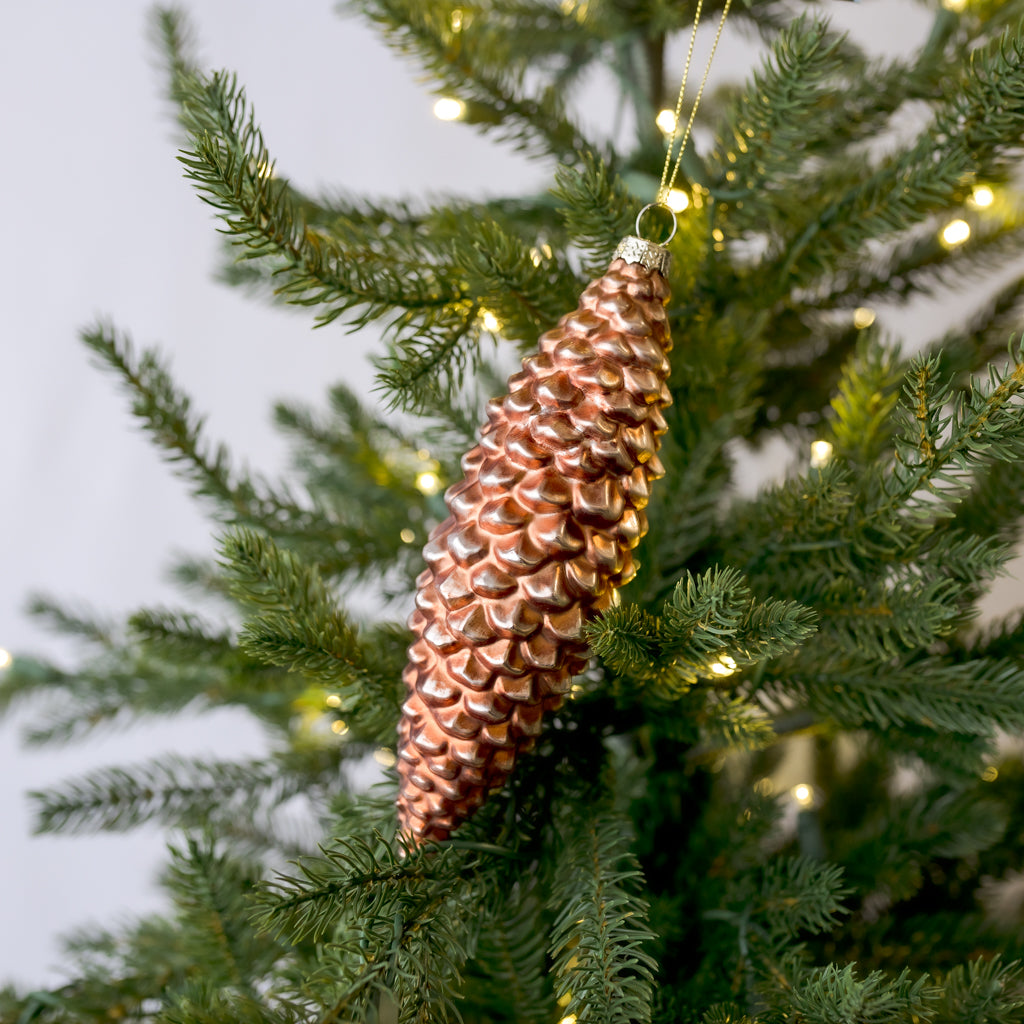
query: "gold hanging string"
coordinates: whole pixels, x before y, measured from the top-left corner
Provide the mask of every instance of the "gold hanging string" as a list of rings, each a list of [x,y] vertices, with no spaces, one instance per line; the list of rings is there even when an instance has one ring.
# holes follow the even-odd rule
[[[697,0],[697,4],[687,52],[687,56],[674,113],[674,121],[672,133],[668,145],[661,180],[655,201],[655,205],[666,205],[668,197],[674,185],[679,169],[683,152],[690,136],[700,102],[709,76],[711,65],[721,38],[726,18],[729,12],[732,0],[726,0],[697,94],[694,100],[685,128],[679,141],[677,157],[672,165],[672,156],[679,134],[679,125],[694,48],[696,36],[702,12],[703,0]]]

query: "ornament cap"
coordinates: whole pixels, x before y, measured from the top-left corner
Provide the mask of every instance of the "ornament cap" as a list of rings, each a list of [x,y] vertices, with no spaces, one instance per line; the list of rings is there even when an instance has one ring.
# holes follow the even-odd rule
[[[663,246],[643,238],[632,236],[627,236],[618,245],[613,256],[613,260],[622,259],[629,263],[640,263],[649,270],[659,272],[663,277],[667,277],[671,259],[669,251]]]

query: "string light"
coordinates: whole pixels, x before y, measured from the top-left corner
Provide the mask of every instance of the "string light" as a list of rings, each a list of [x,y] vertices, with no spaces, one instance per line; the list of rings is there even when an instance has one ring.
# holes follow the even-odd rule
[[[571,991],[567,991],[562,996],[558,998],[557,1003],[558,1007],[565,1008],[571,1002],[572,996]]]
[[[0,669],[8,667],[12,662],[12,655],[6,650],[0,649]]]
[[[373,752],[373,758],[377,763],[386,768],[392,768],[397,762],[397,757],[394,751],[386,748],[379,748]]]
[[[535,266],[539,266],[544,259],[551,259],[553,255],[553,250],[549,244],[545,243],[537,247],[532,247],[529,252],[532,261]]]
[[[416,454],[417,458],[423,461],[428,461],[430,458],[430,452],[427,448],[422,448],[417,450]]]
[[[864,329],[871,326],[876,321],[876,314],[874,310],[868,307],[859,307],[854,311],[853,318],[853,324],[856,329]]]
[[[671,109],[666,108],[661,110],[658,114],[655,120],[657,127],[667,136],[671,136],[675,130],[677,121],[675,112]]]
[[[812,468],[820,469],[829,463],[832,457],[834,449],[832,444],[825,440],[816,440],[811,445],[811,453],[810,464]]]
[[[995,197],[992,189],[987,186],[981,185],[974,188],[972,195],[969,201],[975,208],[986,208],[992,205]]]
[[[712,663],[710,667],[711,671],[716,675],[722,677],[727,677],[735,673],[737,667],[737,663],[732,657],[727,654],[721,654],[716,662]]]
[[[993,765],[990,765],[985,768],[981,774],[981,779],[986,782],[993,782],[998,778],[999,774],[998,768]]]
[[[967,0],[942,0],[942,6],[946,9],[955,12],[960,12],[965,9]]]
[[[673,188],[669,192],[666,198],[666,205],[675,212],[681,212],[687,209],[690,204],[690,197],[684,190]]]
[[[464,103],[456,98],[452,97],[441,97],[435,103],[433,109],[434,116],[443,121],[452,121],[460,119],[464,116],[466,108]]]
[[[437,473],[430,471],[425,471],[417,474],[415,481],[415,487],[423,494],[429,496],[436,494],[441,488],[441,481]]]
[[[754,785],[754,790],[757,794],[765,797],[769,797],[773,795],[775,791],[775,783],[771,777],[765,776],[758,780]]]
[[[415,532],[411,529],[407,527],[402,529],[400,533],[400,539],[406,544],[412,544],[415,539]]]
[[[340,695],[336,694],[330,694],[325,699],[326,706],[333,708],[338,708],[341,706],[342,702]]]
[[[573,1013],[566,1016],[559,1021],[559,1024],[576,1024],[577,1020],[577,1015]]]
[[[960,245],[967,241],[971,233],[970,225],[965,221],[961,219],[955,219],[945,226],[941,234],[941,238],[944,245],[950,248]]]
[[[340,736],[345,735],[349,730],[347,723],[340,719],[334,721],[331,725],[332,732]]]
[[[460,32],[463,26],[463,12],[461,8],[454,8],[451,13],[450,20],[452,31],[456,33]]]
[[[814,790],[812,786],[806,783],[801,783],[794,786],[791,790],[791,794],[794,800],[801,809],[808,809],[814,804]]]
[[[480,313],[481,322],[485,330],[491,333],[494,333],[500,330],[501,324],[496,315],[492,311],[484,309]]]

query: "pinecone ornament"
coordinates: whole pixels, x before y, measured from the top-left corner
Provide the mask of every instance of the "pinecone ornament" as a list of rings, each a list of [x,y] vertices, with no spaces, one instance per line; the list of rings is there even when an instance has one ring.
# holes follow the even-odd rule
[[[539,352],[523,361],[522,371],[509,378],[508,395],[490,401],[480,441],[461,461],[465,476],[444,495],[451,515],[431,532],[410,625],[415,634],[403,678],[408,692],[399,729],[399,826],[413,844],[443,840],[507,779],[519,755],[534,746],[545,712],[560,706],[574,676],[587,665],[584,621],[613,603],[615,590],[635,575],[632,551],[648,528],[645,511],[652,481],[664,474],[657,452],[666,424],[661,411],[670,401],[666,383],[671,342],[666,314],[668,252],[638,237],[621,242],[607,273],[586,287],[577,310],[540,338]]]

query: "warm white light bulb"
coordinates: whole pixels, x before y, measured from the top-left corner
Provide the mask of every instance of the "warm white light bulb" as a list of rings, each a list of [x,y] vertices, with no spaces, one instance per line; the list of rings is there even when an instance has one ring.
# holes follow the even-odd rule
[[[331,729],[337,736],[345,735],[349,730],[347,723],[342,720],[338,719],[331,724]]]
[[[412,544],[415,540],[415,532],[411,529],[407,527],[402,529],[400,532],[400,538],[404,544]]]
[[[811,445],[811,455],[810,464],[812,468],[822,468],[830,461],[834,450],[833,446],[830,442],[823,440],[816,440]]]
[[[733,674],[736,670],[736,663],[732,658],[727,655],[722,655],[719,660],[710,666],[712,673],[721,677],[727,677]]]
[[[10,653],[4,649],[0,649],[0,669],[7,668],[12,662],[12,657]]]
[[[800,783],[793,787],[791,791],[794,800],[801,808],[805,809],[811,807],[814,801],[814,792],[813,787],[805,783]]]
[[[961,12],[966,6],[967,0],[942,0],[942,5],[948,10],[955,12]]]
[[[337,708],[341,706],[342,702],[340,695],[336,694],[330,694],[325,699],[325,703],[328,707]]]
[[[439,477],[435,472],[429,471],[425,471],[420,473],[416,476],[415,483],[416,488],[422,493],[429,496],[437,493],[441,487],[441,481]]]
[[[671,136],[675,130],[677,119],[674,111],[667,108],[660,111],[655,119],[657,127],[667,136]]]
[[[500,330],[501,324],[496,315],[491,310],[482,310],[480,315],[482,324],[485,330],[489,332],[494,333]]]
[[[450,121],[457,120],[463,117],[465,113],[465,105],[462,101],[452,97],[442,97],[437,100],[434,105],[433,110],[434,115],[439,119],[445,121]]]
[[[995,197],[992,189],[987,186],[981,185],[974,188],[970,201],[972,205],[978,208],[985,208],[992,205]]]
[[[461,8],[454,8],[451,13],[450,20],[452,31],[456,33],[460,32],[463,26],[463,12]]]
[[[386,748],[378,748],[372,755],[376,762],[386,768],[392,767],[396,764],[397,760],[395,752]]]
[[[970,225],[965,221],[961,219],[955,219],[945,226],[942,232],[941,237],[943,242],[946,246],[951,248],[960,245],[967,241],[971,233]]]
[[[868,307],[859,307],[854,311],[853,318],[853,324],[856,329],[864,329],[871,326],[876,321],[876,314],[874,310]]]
[[[666,205],[675,212],[681,212],[687,209],[690,204],[690,197],[686,192],[680,189],[672,188],[666,199]]]

